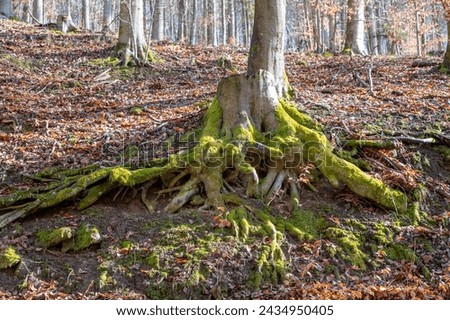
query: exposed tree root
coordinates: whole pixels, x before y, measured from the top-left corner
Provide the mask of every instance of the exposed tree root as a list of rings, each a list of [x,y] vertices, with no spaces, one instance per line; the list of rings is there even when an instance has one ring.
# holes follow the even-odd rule
[[[120,186],[133,187],[145,184],[142,193],[143,202],[150,208],[146,201],[149,183],[153,183],[160,177],[173,177],[166,186],[169,193],[177,192],[165,209],[169,212],[176,212],[201,192],[206,198],[202,208],[222,209],[230,201],[229,192],[235,193],[235,186],[241,185],[246,191],[245,197],[256,197],[270,203],[282,188],[289,192],[293,209],[300,204],[298,181],[305,166],[310,166],[312,170],[319,171],[336,188],[342,183],[359,196],[369,199],[380,206],[403,213],[407,210],[407,198],[404,193],[394,190],[333,153],[333,148],[314,120],[298,111],[292,103],[277,95],[272,75],[264,71],[252,77],[241,75],[230,77],[221,82],[218,88],[218,97],[212,103],[205,116],[206,121],[198,144],[188,153],[172,155],[164,165],[143,168],[132,171],[122,167],[106,168],[92,168],[41,173],[37,178],[50,180],[46,186],[0,198],[0,207],[12,209],[0,216],[0,228],[16,220],[27,216],[39,210],[57,205],[69,199],[81,198],[77,207],[80,211],[93,204],[103,195]]]

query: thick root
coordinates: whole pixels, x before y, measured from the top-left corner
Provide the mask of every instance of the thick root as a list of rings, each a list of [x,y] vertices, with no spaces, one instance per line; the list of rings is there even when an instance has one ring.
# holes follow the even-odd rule
[[[257,197],[270,203],[283,187],[289,188],[292,208],[297,209],[301,200],[295,175],[299,167],[312,166],[317,168],[335,188],[343,184],[358,195],[371,200],[382,207],[402,213],[407,211],[407,198],[404,193],[390,188],[381,181],[364,172],[356,166],[333,153],[333,148],[315,120],[297,110],[294,104],[279,97],[275,88],[273,76],[263,70],[258,75],[250,77],[243,75],[234,76],[222,81],[218,88],[218,98],[214,100],[205,115],[206,120],[198,145],[188,152],[169,157],[165,163],[158,166],[138,169],[132,171],[122,167],[106,168],[90,167],[72,170],[49,170],[36,176],[37,180],[49,182],[47,186],[23,192],[17,192],[0,199],[0,208],[5,207],[11,211],[0,216],[0,228],[19,218],[25,217],[41,209],[52,207],[70,199],[82,197],[77,208],[81,211],[96,202],[99,198],[117,187],[134,187],[165,176],[169,192],[178,192],[165,208],[170,213],[180,209],[199,193],[203,192],[206,197],[204,208],[224,209],[228,192],[241,191],[230,184],[242,185],[246,197]],[[150,210],[145,201],[147,194],[147,189],[143,201]]]

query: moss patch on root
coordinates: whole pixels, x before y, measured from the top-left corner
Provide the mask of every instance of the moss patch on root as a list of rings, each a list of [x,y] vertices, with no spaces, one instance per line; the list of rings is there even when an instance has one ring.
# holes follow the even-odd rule
[[[64,241],[72,238],[74,234],[72,228],[68,227],[63,227],[55,229],[49,230],[44,230],[37,232],[36,237],[36,245],[42,247],[46,248],[58,245]]]
[[[338,244],[338,252],[342,257],[345,260],[349,262],[353,265],[359,267],[362,271],[367,269],[366,261],[367,257],[363,250],[363,247],[365,243],[365,238],[361,233],[340,228],[336,227],[331,227],[327,229],[326,234],[327,238]]]
[[[76,252],[83,250],[93,245],[101,243],[102,238],[99,231],[97,227],[87,224],[83,224],[76,231],[73,243],[73,250]]]
[[[16,253],[15,249],[11,247],[7,247],[6,249],[0,251],[0,269],[4,269],[12,267],[16,265],[21,261],[21,257]]]

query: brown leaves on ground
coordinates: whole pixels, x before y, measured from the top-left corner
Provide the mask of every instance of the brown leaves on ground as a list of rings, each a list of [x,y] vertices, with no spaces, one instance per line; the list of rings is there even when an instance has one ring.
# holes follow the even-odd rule
[[[241,73],[245,70],[247,50],[240,48],[208,48],[156,42],[152,48],[161,61],[143,69],[123,68],[102,64],[109,56],[115,40],[103,35],[84,33],[64,35],[42,28],[1,20],[0,29],[0,194],[6,194],[19,178],[51,166],[74,167],[94,163],[106,166],[123,164],[138,165],[142,162],[177,150],[175,133],[182,134],[199,126],[207,101],[214,96],[217,83],[232,72],[217,65],[218,58],[228,57]],[[232,269],[227,279],[224,269],[212,270],[223,275],[234,298],[250,297],[264,299],[450,299],[449,230],[448,191],[450,167],[430,145],[399,143],[396,150],[358,149],[357,157],[368,162],[374,175],[409,193],[422,183],[428,188],[427,201],[423,208],[436,223],[437,228],[405,227],[397,234],[397,242],[408,243],[418,256],[420,263],[404,261],[385,261],[385,253],[381,249],[375,258],[383,262],[383,266],[366,274],[325,253],[325,239],[307,243],[287,243],[290,262],[295,266],[295,281],[249,293],[241,290],[242,270]],[[425,67],[412,67],[413,58],[376,57],[372,68],[373,94],[367,85],[369,58],[287,53],[287,72],[291,83],[296,89],[299,106],[320,121],[327,135],[337,149],[344,149],[346,139],[393,139],[405,136],[423,138],[437,133],[448,137],[450,133],[450,104],[449,77],[438,70],[438,58],[426,58],[432,63]],[[35,230],[53,225],[51,216],[28,222],[26,232],[12,229],[6,234],[0,232],[0,244],[15,245],[32,258],[45,254],[56,270],[47,271],[60,276],[60,282],[34,277],[28,279],[21,290],[0,292],[0,299],[87,299],[142,298],[145,288],[138,292],[115,291],[99,293],[92,289],[98,265],[96,252],[80,252],[81,262],[74,255],[68,258],[81,275],[77,293],[65,293],[66,272],[55,268],[62,258],[50,252],[35,252],[28,227]],[[311,178],[308,167],[299,178],[305,190],[301,190],[303,206],[336,205],[337,200],[344,202],[327,219],[337,226],[357,209],[358,213],[375,222],[386,219],[386,215],[345,190],[328,189]],[[148,213],[129,215],[127,209],[118,210],[114,216],[108,211],[108,219],[82,216],[67,209],[55,214],[65,223],[72,225],[88,219],[98,219],[108,242],[131,238],[146,243],[152,240],[142,230],[130,235],[130,230],[148,222]],[[229,229],[231,223],[219,215],[208,221],[215,230]],[[225,251],[213,261],[205,261],[214,269],[217,262],[223,269]],[[433,247],[433,252],[427,251],[424,244],[416,244],[418,236],[425,237]],[[431,279],[426,280],[422,274],[423,262],[430,269]],[[187,262],[180,256],[173,267],[180,268]],[[309,182],[320,190],[320,199],[308,186]],[[125,249],[115,254],[130,255],[130,249]],[[119,285],[129,286],[125,277]],[[12,280],[2,286],[14,287]],[[280,211],[288,206],[276,204]],[[243,261],[233,261],[236,268]],[[136,146],[139,152],[128,147]]]

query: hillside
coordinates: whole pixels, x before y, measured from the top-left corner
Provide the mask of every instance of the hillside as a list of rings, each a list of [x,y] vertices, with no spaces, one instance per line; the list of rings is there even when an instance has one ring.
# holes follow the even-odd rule
[[[312,236],[301,242],[287,231],[280,246],[284,262],[279,266],[275,257],[260,259],[272,236],[258,231],[245,238],[226,218],[214,212],[198,210],[194,202],[180,213],[168,214],[163,209],[169,198],[156,184],[148,192],[154,210],[151,214],[141,200],[142,189],[125,188],[115,191],[93,206],[80,212],[76,210],[74,201],[21,220],[0,230],[0,249],[13,248],[21,258],[21,263],[0,270],[0,298],[39,299],[195,298],[208,299],[450,299],[450,148],[450,97],[449,76],[439,70],[440,57],[425,57],[419,60],[407,57],[359,57],[287,53],[286,69],[300,108],[319,121],[338,152],[352,156],[373,175],[410,194],[419,191],[417,216],[403,216],[377,208],[343,188],[333,189],[320,177],[311,178],[306,167],[301,194],[302,215],[292,217],[286,195],[280,192],[271,204],[270,213],[278,221],[297,221]],[[115,40],[112,36],[81,32],[67,35],[17,22],[0,20],[0,197],[6,197],[16,190],[39,186],[41,181],[34,176],[45,169],[55,167],[67,169],[90,165],[107,166],[123,165],[137,167],[154,158],[192,146],[178,138],[202,125],[203,115],[221,79],[236,72],[244,72],[247,53],[244,48],[209,48],[160,42],[151,46],[159,61],[144,68],[116,67],[117,60],[109,57]],[[103,240],[87,249],[64,251],[60,243],[44,248],[37,240],[40,231],[64,227],[80,230],[84,226],[96,226]],[[376,141],[377,147],[359,144],[351,149],[351,140]],[[251,229],[259,230],[258,217],[248,217]]]

